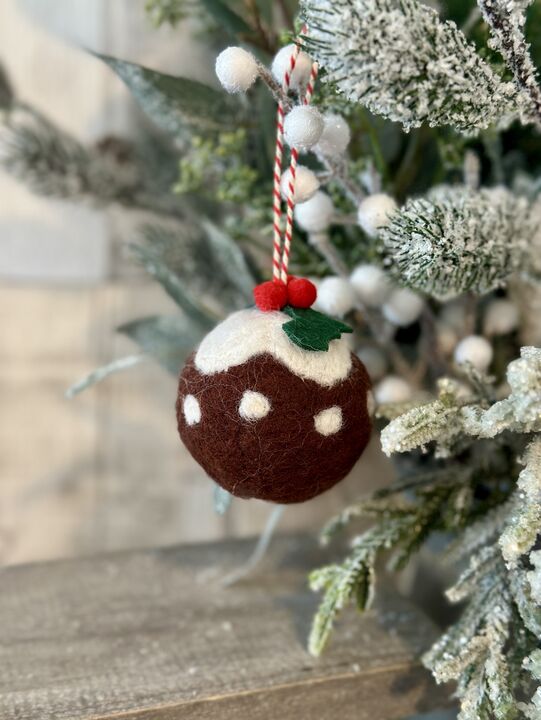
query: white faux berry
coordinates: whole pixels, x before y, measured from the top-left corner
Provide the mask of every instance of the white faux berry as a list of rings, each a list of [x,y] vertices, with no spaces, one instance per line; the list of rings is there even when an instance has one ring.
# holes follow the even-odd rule
[[[294,70],[290,78],[290,87],[295,90],[307,83],[309,79],[312,65],[312,60],[308,54],[301,50],[297,57]],[[276,55],[272,63],[271,70],[273,75],[277,82],[283,85],[285,74],[290,68],[291,57],[295,49],[295,45],[291,44],[282,48]]]
[[[380,349],[372,346],[361,347],[357,352],[357,357],[363,362],[372,381],[376,381],[383,377],[383,376],[387,370],[388,365],[386,357]]]
[[[323,119],[324,123],[323,131],[315,149],[322,154],[327,156],[334,157],[342,155],[345,151],[350,141],[350,129],[344,118],[335,114],[326,114]]]
[[[293,108],[286,116],[284,122],[284,137],[289,146],[304,151],[308,150],[317,143],[321,136],[324,124],[322,115],[316,108],[304,105],[300,105]]]
[[[330,226],[335,210],[334,205],[330,197],[322,191],[317,191],[312,198],[305,202],[296,205],[294,217],[299,227],[306,232],[315,233],[319,233],[325,230]]]
[[[374,393],[377,404],[379,405],[408,402],[412,397],[413,392],[409,383],[401,377],[393,375],[389,375],[382,380],[374,389]]]
[[[391,284],[388,277],[382,269],[376,265],[366,264],[361,264],[355,268],[350,278],[350,281],[363,304],[372,307],[378,307],[384,303],[389,296],[392,290]]]
[[[406,288],[399,288],[392,291],[390,296],[382,307],[383,315],[393,324],[402,327],[408,326],[417,320],[421,314],[424,306],[424,299],[411,290]]]
[[[486,371],[492,362],[493,352],[491,345],[484,337],[476,335],[470,335],[461,340],[455,348],[454,357],[456,363],[461,364],[468,362],[472,364],[476,369],[482,372]]]
[[[378,193],[367,197],[361,201],[358,210],[358,222],[361,228],[371,237],[376,237],[381,229],[389,224],[389,220],[391,216],[397,208],[397,204],[392,197],[384,193]]]
[[[293,201],[296,203],[303,203],[312,198],[319,188],[319,182],[314,172],[306,167],[299,165],[296,170],[296,178]],[[281,181],[281,193],[285,200],[288,196],[288,191],[291,174],[289,169],[283,173]]]
[[[487,307],[485,312],[483,324],[484,333],[489,336],[504,335],[512,332],[518,327],[519,321],[519,313],[517,308],[511,301],[503,299],[495,299],[490,302]]]
[[[249,52],[240,47],[231,46],[227,48],[219,54],[216,60],[215,68],[216,74],[221,84],[228,93],[238,93],[247,91],[255,81],[258,75],[258,68],[256,58]]]
[[[355,306],[355,293],[350,283],[346,279],[338,277],[327,277],[322,280],[318,287],[317,306],[322,312],[335,316],[342,317],[350,311]]]

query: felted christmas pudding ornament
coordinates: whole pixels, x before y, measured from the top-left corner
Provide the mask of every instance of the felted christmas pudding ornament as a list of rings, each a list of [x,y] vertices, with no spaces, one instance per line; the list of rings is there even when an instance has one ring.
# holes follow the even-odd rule
[[[240,498],[255,498],[281,504],[304,502],[329,489],[346,476],[368,443],[372,427],[367,406],[370,386],[367,372],[341,335],[352,330],[341,322],[310,309],[318,294],[313,282],[288,274],[296,201],[311,206],[304,214],[306,231],[325,230],[335,210],[330,198],[318,190],[319,180],[311,170],[298,165],[299,150],[306,150],[319,141],[326,125],[322,116],[310,103],[318,67],[294,43],[276,62],[284,96],[304,63],[305,84],[302,103],[287,112],[281,99],[278,104],[273,194],[273,220],[272,279],[254,288],[256,308],[240,311],[227,318],[204,339],[195,354],[190,357],[180,377],[177,402],[177,419],[180,436],[195,459],[222,488]],[[218,76],[228,91],[234,92],[252,82],[230,64],[241,56],[232,49],[217,65]],[[289,169],[282,174],[284,140],[290,145]],[[286,223],[282,234],[282,196],[286,202]],[[318,223],[307,219],[315,206]]]
[[[281,311],[262,311],[256,308],[236,312],[211,331],[188,361],[180,377],[177,404],[177,417],[180,436],[195,459],[216,482],[233,495],[243,498],[255,498],[282,504],[307,501],[332,487],[348,474],[368,443],[372,429],[367,404],[370,382],[363,364],[350,350],[341,333],[350,330],[345,325],[312,310],[287,306]]]

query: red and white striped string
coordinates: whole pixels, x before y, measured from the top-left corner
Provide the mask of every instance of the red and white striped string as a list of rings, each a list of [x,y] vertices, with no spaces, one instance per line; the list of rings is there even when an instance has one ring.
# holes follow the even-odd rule
[[[289,178],[286,201],[287,207],[284,240],[282,246],[282,214],[281,191],[282,166],[284,135],[284,110],[283,103],[279,100],[277,114],[277,125],[273,185],[273,278],[275,282],[281,281],[287,284],[290,249],[292,240],[293,226],[294,197],[296,178],[299,151],[295,148],[291,149],[289,172]],[[289,68],[284,75],[282,87],[284,94],[288,94],[292,76],[300,50],[300,43],[296,42],[295,47],[290,57]],[[318,72],[318,63],[313,63],[302,104],[309,104],[312,98],[315,82]],[[302,33],[306,34],[306,28],[303,28]]]
[[[296,174],[299,152],[297,148],[292,148],[291,153],[289,171],[289,178],[286,201],[287,205],[286,216],[286,225],[284,237],[284,243],[282,251],[281,276],[281,280],[287,285],[289,260],[293,231],[293,226],[294,208],[295,204],[294,197],[296,181]],[[308,105],[311,101],[318,72],[318,63],[313,63],[311,69],[310,77],[308,82],[303,100],[303,104]]]
[[[275,155],[274,170],[273,195],[273,279],[279,282],[281,273],[282,240],[281,219],[281,180],[284,134],[284,108],[283,103],[279,100],[277,112],[277,125]],[[295,67],[298,55],[300,51],[300,47],[297,42],[290,58],[289,69],[285,72],[282,87],[284,94],[288,93],[291,81],[291,77]]]

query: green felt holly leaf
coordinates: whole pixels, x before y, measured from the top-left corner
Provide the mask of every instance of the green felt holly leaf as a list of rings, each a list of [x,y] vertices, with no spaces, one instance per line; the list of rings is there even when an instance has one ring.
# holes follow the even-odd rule
[[[328,351],[330,340],[339,339],[343,333],[351,333],[353,329],[340,321],[310,309],[296,308],[288,305],[282,310],[293,319],[284,324],[282,328],[292,342],[303,349],[311,351]]]

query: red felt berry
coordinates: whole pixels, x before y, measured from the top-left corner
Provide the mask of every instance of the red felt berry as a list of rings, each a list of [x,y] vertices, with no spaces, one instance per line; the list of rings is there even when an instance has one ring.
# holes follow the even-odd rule
[[[262,311],[269,311],[280,310],[287,304],[288,298],[286,285],[280,281],[266,281],[255,287],[253,293],[256,305]]]
[[[315,285],[309,280],[305,278],[301,278],[291,277],[287,286],[287,296],[288,302],[291,306],[299,308],[309,308],[315,302],[317,295],[317,290]]]

